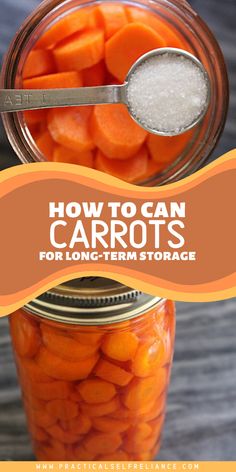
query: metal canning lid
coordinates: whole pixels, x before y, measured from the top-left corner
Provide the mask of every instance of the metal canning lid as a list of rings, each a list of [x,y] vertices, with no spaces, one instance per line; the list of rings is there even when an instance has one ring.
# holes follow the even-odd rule
[[[162,299],[151,296],[130,288],[113,280],[99,277],[83,277],[58,286],[50,290],[31,302],[24,306],[24,310],[30,313],[47,319],[70,324],[87,325],[98,325],[109,324],[123,321],[140,316],[153,307]]]

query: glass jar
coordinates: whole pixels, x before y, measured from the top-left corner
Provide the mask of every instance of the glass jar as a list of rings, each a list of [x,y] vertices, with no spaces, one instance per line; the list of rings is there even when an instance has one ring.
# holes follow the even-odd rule
[[[164,21],[182,37],[191,52],[201,60],[209,74],[211,86],[211,100],[209,110],[205,118],[199,126],[195,128],[190,143],[189,139],[176,159],[163,171],[138,183],[147,186],[153,186],[175,181],[196,171],[207,159],[216,145],[224,126],[228,107],[228,99],[229,95],[227,74],[223,57],[220,49],[213,35],[206,25],[185,0],[153,0],[121,1],[124,5],[139,7],[153,13],[158,18]],[[39,5],[33,13],[25,22],[15,37],[5,59],[2,75],[2,87],[7,88],[22,88],[22,71],[29,52],[37,41],[47,29],[59,19],[77,9],[103,2],[80,0],[46,0]],[[39,162],[46,159],[36,146],[23,117],[23,113],[14,113],[3,116],[5,128],[13,148],[23,163]]]
[[[39,460],[152,460],[159,451],[161,434],[164,422],[166,400],[173,354],[175,330],[175,310],[173,302],[145,295],[108,279],[92,277],[76,280],[53,289],[10,316],[10,328],[26,415],[36,457]]]

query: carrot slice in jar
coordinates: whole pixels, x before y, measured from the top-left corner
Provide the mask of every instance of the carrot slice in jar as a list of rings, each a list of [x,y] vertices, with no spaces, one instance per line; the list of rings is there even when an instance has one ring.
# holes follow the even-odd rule
[[[26,410],[28,421],[29,419],[30,424],[32,423],[42,428],[46,429],[56,423],[56,419],[47,413],[47,411],[41,410],[36,410],[32,411],[30,410]]]
[[[131,183],[136,181],[140,179],[144,175],[147,170],[148,162],[148,155],[147,151],[144,146],[134,155],[134,156],[124,161],[117,159],[112,159],[108,158],[99,150],[96,156],[95,165],[96,169]]]
[[[44,445],[40,444],[39,446],[35,448],[36,455],[38,459],[38,460],[45,461],[45,460],[50,461],[64,461],[66,458],[66,450],[65,445],[61,442],[55,439],[51,438],[50,443],[46,445]]]
[[[33,110],[31,111],[26,111],[23,113],[24,119],[27,125],[30,127],[33,125],[37,125],[42,123],[44,120],[46,123],[47,117],[47,110]]]
[[[55,162],[67,163],[79,165],[87,167],[92,168],[94,163],[94,159],[92,151],[85,151],[80,153],[78,152],[73,151],[62,146],[57,146],[54,150],[53,156],[52,160]]]
[[[55,66],[53,56],[51,52],[52,51],[36,49],[38,50],[32,50],[29,54],[25,62],[23,70],[23,79],[26,79],[38,76],[43,75],[49,74],[55,71]]]
[[[141,377],[147,377],[153,375],[158,367],[165,365],[166,356],[165,347],[163,341],[160,339],[155,339],[143,344],[139,347],[134,359],[132,367],[133,372],[136,376]]]
[[[86,450],[84,446],[82,445],[79,446],[74,448],[74,454],[75,460],[82,461],[91,461],[95,459],[96,455],[96,454],[91,451]]]
[[[71,390],[71,386],[67,383],[62,381],[53,381],[55,382],[43,383],[33,383],[31,384],[31,388],[35,396],[40,399],[45,401],[49,400],[58,399],[67,399],[69,396]]]
[[[111,159],[128,159],[132,157],[139,151],[147,136],[147,132],[132,120],[126,107],[121,104],[116,104],[114,105],[99,105],[95,106],[90,123],[90,132],[95,145],[99,148],[104,155]]]
[[[31,434],[33,438],[37,441],[42,442],[46,442],[49,438],[49,437],[45,430],[40,427],[37,426],[33,424],[31,424],[29,428]]]
[[[85,69],[82,70],[83,80],[84,86],[99,86],[104,84],[105,78],[105,66],[104,61],[102,61],[89,68]]]
[[[92,418],[95,417],[100,417],[111,414],[112,413],[116,411],[120,407],[120,403],[118,398],[116,397],[109,402],[97,404],[92,404],[82,403],[80,406],[82,412]]]
[[[62,427],[65,431],[69,431],[73,433],[78,435],[82,435],[87,434],[90,430],[92,426],[92,423],[89,417],[84,415],[80,413],[78,417],[72,419],[66,422],[61,422]]]
[[[122,332],[116,333],[108,334],[105,338],[102,344],[101,348],[104,353],[109,357],[116,360],[125,362],[133,359],[138,347],[139,341],[137,337],[134,333],[130,332]]]
[[[147,453],[151,451],[156,444],[158,439],[157,439],[155,435],[150,436],[150,437],[143,440],[139,442],[135,442],[133,438],[131,438],[125,441],[124,446],[123,446],[125,450],[126,451],[130,453]]]
[[[101,359],[96,367],[95,371],[96,375],[104,380],[106,380],[120,386],[125,386],[132,380],[133,376],[133,374],[108,361]]]
[[[87,378],[92,371],[98,360],[98,355],[94,354],[94,355],[81,361],[72,362],[72,361],[65,360],[57,356],[46,349],[42,347],[37,357],[37,362],[41,369],[48,375],[56,379],[70,381],[74,381],[83,379]]]
[[[166,369],[158,369],[158,375],[138,380],[136,379],[132,381],[131,385],[127,387],[127,390],[123,398],[123,402],[126,407],[132,410],[136,410],[140,408],[145,404],[147,404],[151,402],[161,394],[165,388],[167,383],[167,374]]]
[[[160,136],[149,134],[147,140],[147,146],[149,150],[151,157],[155,162],[159,164],[162,169],[163,169],[169,164],[176,160],[184,150],[188,143],[190,143],[191,139],[193,136],[193,131],[191,130],[179,136],[169,137]]]
[[[105,29],[105,36],[107,40],[112,36],[119,30],[129,22],[127,18],[125,9],[122,4],[106,3],[98,6],[95,11],[97,19],[98,24]]]
[[[24,80],[23,83],[23,89],[43,89],[66,88],[76,88],[82,86],[82,76],[79,72],[71,71],[72,72],[67,72],[51,74]]]
[[[84,445],[87,450],[97,455],[98,454],[104,454],[109,453],[109,454],[114,452],[121,446],[122,442],[121,436],[117,433],[109,434],[97,433],[96,433],[89,435],[84,441]]]
[[[13,343],[15,349],[17,354],[21,356],[30,358],[34,357],[37,353],[39,349],[41,344],[41,340],[39,330],[37,325],[34,321],[30,320],[19,311],[11,315],[10,322],[10,327]]]
[[[46,412],[52,417],[62,421],[67,421],[74,418],[78,416],[78,405],[75,403],[69,400],[61,400],[57,399],[51,401],[46,404]]]
[[[115,419],[113,418],[105,417],[103,418],[94,418],[93,421],[93,427],[97,430],[101,432],[107,433],[111,432],[120,433],[124,432],[128,430],[130,426],[129,422]]]
[[[51,436],[55,439],[60,441],[65,444],[73,444],[79,441],[80,440],[80,436],[71,432],[67,431],[65,431],[57,424],[55,424],[47,429],[48,432],[50,436]]]
[[[35,360],[25,358],[24,360],[21,360],[19,368],[21,376],[26,377],[31,381],[33,382],[37,382],[44,383],[53,382],[54,380],[53,378],[45,374],[40,368]]]
[[[74,339],[75,339],[79,342],[86,345],[89,344],[89,345],[94,344],[99,345],[104,335],[104,333],[94,329],[90,329],[86,332],[76,332],[76,331],[71,333]]]
[[[49,132],[48,131],[44,131],[40,136],[35,139],[35,142],[39,150],[40,150],[44,157],[48,159],[48,160],[52,160],[55,144]]]
[[[83,399],[86,403],[96,404],[108,402],[116,395],[116,389],[112,383],[109,383],[102,380],[96,380],[90,379],[92,380],[87,380],[83,382],[77,387],[80,394]]]
[[[92,66],[100,62],[104,56],[104,32],[100,29],[92,29],[84,32],[66,40],[57,46],[53,51],[54,57],[59,71],[69,71],[74,70],[81,71],[81,70]]]
[[[79,9],[79,10],[73,13],[66,16],[62,19],[49,28],[42,36],[38,41],[36,47],[47,48],[54,45],[67,37],[72,35],[77,32],[85,29],[88,23],[89,17],[87,10],[83,9]]]
[[[141,23],[130,23],[123,27],[106,42],[105,51],[105,62],[110,73],[122,83],[125,79],[131,67],[137,59],[146,53],[154,49],[160,48],[166,45],[165,41],[158,33],[148,26]]]
[[[42,325],[41,329],[42,333],[42,339],[44,344],[46,348],[54,354],[67,360],[74,362],[88,358],[94,355],[97,350],[97,346],[92,346],[81,344],[72,338],[68,336],[63,335],[60,331],[54,329],[46,325]]]
[[[90,135],[89,130],[88,122],[91,111],[91,107],[75,107],[71,109],[58,109],[50,110],[48,116],[48,128],[52,137],[57,143],[78,153],[89,151],[94,148],[94,144]]]

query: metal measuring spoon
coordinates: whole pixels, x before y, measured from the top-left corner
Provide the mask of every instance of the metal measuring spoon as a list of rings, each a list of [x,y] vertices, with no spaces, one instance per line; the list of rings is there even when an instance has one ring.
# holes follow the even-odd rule
[[[145,54],[134,63],[129,72],[123,85],[112,85],[93,87],[85,87],[70,89],[25,90],[7,89],[0,90],[0,113],[52,108],[70,107],[103,104],[122,104],[126,105],[131,116],[137,123],[148,131],[155,134],[165,136],[172,136],[181,134],[194,127],[202,120],[206,113],[210,102],[210,82],[209,77],[202,63],[193,55],[181,49],[169,48],[163,48],[154,50]],[[186,123],[183,127],[177,127],[174,129],[168,129],[158,128],[147,123],[134,109],[133,105],[130,101],[130,85],[134,76],[144,64],[151,60],[157,59],[163,55],[176,57],[180,57],[192,63],[203,76],[206,89],[203,106],[190,122]]]

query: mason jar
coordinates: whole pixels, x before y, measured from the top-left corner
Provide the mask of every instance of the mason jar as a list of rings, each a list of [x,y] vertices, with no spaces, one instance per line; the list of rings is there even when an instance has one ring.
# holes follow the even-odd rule
[[[125,1],[121,0],[119,3],[128,7],[134,7],[153,14],[156,19],[167,26],[180,38],[184,47],[198,57],[205,67],[209,75],[211,88],[211,98],[208,112],[204,119],[191,133],[191,139],[186,139],[184,144],[176,148],[176,154],[173,160],[160,169],[155,169],[155,174],[147,175],[137,182],[139,185],[152,186],[173,182],[194,172],[205,163],[216,145],[224,126],[228,105],[228,79],[223,56],[215,38],[204,22],[185,0],[130,0]],[[73,0],[44,0],[24,23],[14,39],[5,58],[2,74],[2,86],[9,89],[16,88],[22,88],[22,75],[25,63],[30,52],[41,36],[60,20],[78,9],[82,9],[105,3],[99,1]],[[3,116],[5,128],[10,141],[16,153],[23,163],[40,162],[47,160],[46,156],[36,144],[22,113],[10,113]],[[160,152],[161,158],[165,159],[165,155],[169,153],[171,148],[175,149],[174,142],[168,138]]]
[[[159,450],[165,415],[167,393],[173,356],[175,331],[175,307],[173,302],[143,294],[111,280],[95,277],[87,277],[69,282],[52,289],[10,316],[10,327],[13,346],[26,416],[36,458],[40,460],[96,461],[105,460],[153,460]]]

